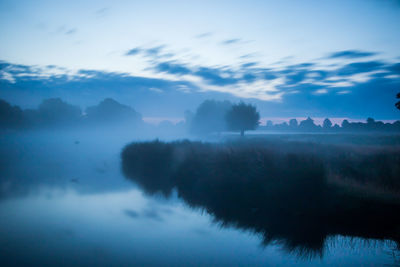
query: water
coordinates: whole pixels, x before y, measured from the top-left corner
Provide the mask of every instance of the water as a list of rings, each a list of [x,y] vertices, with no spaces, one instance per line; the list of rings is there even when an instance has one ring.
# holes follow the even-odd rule
[[[62,132],[34,132],[36,133],[2,134],[0,142],[1,155],[0,166],[0,259],[2,266],[156,266],[353,266],[379,266],[399,263],[398,253],[393,242],[368,240],[339,236],[331,236],[325,245],[322,255],[307,256],[285,252],[280,244],[263,245],[261,236],[254,231],[223,225],[202,209],[192,209],[174,193],[168,199],[158,194],[149,196],[122,174],[120,154],[122,147],[133,139],[131,132],[117,136],[105,133]]]

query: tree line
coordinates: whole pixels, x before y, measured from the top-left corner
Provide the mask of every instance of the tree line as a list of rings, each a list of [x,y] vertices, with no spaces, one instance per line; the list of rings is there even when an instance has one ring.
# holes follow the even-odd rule
[[[308,117],[307,119],[300,121],[296,119],[292,119],[286,122],[275,124],[271,121],[267,121],[266,125],[259,125],[260,118],[255,106],[249,105],[242,102],[238,104],[233,104],[228,101],[224,101],[206,100],[198,107],[195,113],[189,112],[185,113],[186,120],[189,124],[190,133],[201,135],[215,133],[220,133],[226,131],[240,131],[243,136],[245,130],[260,130],[286,132],[372,132],[377,131],[392,132],[396,132],[400,131],[400,120],[393,123],[385,123],[380,121],[376,121],[372,118],[368,118],[366,123],[358,122],[350,122],[345,119],[340,125],[332,123],[330,119],[326,118],[321,125],[317,125],[312,118]],[[397,106],[400,108],[400,101]]]
[[[0,129],[25,129],[41,127],[55,127],[92,125],[97,124],[126,122],[133,125],[137,125],[143,122],[141,114],[137,112],[131,107],[121,104],[110,98],[106,98],[97,105],[88,107],[84,111],[78,106],[72,105],[58,98],[44,99],[37,109],[22,109],[18,106],[14,106],[5,101],[0,99]]]
[[[400,132],[400,120],[393,123],[385,123],[368,118],[366,123],[343,120],[340,126],[332,123],[330,119],[326,118],[321,125],[316,125],[311,117],[301,121],[295,119],[275,125],[272,121],[267,121],[266,125],[260,125],[260,115],[255,106],[241,102],[235,104],[227,101],[206,100],[200,104],[194,112],[186,111],[184,115],[186,119],[177,126],[170,123],[160,123],[162,129],[186,129],[192,134],[202,136],[212,134],[218,134],[228,131],[238,132],[243,136],[246,130],[260,130],[286,132],[372,132],[376,131],[389,132]],[[70,104],[59,98],[44,99],[37,109],[23,109],[0,99],[0,129],[21,129],[47,127],[80,126],[107,125],[144,126],[142,115],[129,106],[121,104],[110,98],[106,98],[97,105],[91,106],[83,110],[78,106]],[[399,102],[395,105],[400,107]]]
[[[343,120],[340,126],[337,124],[333,124],[329,118],[327,118],[323,121],[322,125],[317,125],[312,118],[308,117],[308,118],[300,122],[295,119],[291,119],[289,123],[285,122],[277,124],[273,124],[272,121],[267,121],[266,125],[258,127],[261,130],[271,131],[306,132],[396,132],[400,131],[400,121],[396,121],[392,123],[385,123],[381,121],[376,121],[372,118],[368,118],[365,123],[361,122],[349,122],[347,119]]]

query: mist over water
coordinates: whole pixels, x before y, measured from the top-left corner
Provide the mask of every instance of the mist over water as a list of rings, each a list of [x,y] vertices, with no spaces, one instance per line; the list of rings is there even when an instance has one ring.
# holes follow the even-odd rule
[[[372,0],[300,1],[169,1],[157,0],[135,1],[0,0],[0,119],[0,266],[300,266],[400,266],[400,58],[399,49],[400,2]]]
[[[159,138],[160,142],[170,142],[174,139],[159,133],[107,130],[103,127],[90,130],[63,129],[23,131],[3,134],[1,140],[1,194],[0,207],[2,262],[15,266],[38,265],[92,265],[107,266],[117,264],[124,266],[150,266],[167,265],[182,266],[193,265],[240,266],[272,264],[276,266],[307,266],[334,265],[351,266],[368,263],[374,266],[396,262],[397,245],[394,241],[355,238],[347,233],[328,235],[323,246],[314,251],[295,249],[292,254],[283,241],[266,242],[264,229],[260,232],[258,224],[268,222],[268,217],[259,217],[259,208],[264,209],[263,204],[247,209],[242,201],[253,201],[257,194],[253,189],[248,197],[232,195],[225,200],[233,206],[220,206],[230,218],[224,218],[212,207],[208,207],[211,196],[192,196],[175,189],[173,184],[164,192],[162,179],[168,177],[168,172],[155,164],[162,159],[152,152],[150,165],[143,166],[159,173],[159,179],[150,190],[142,183],[152,183],[153,176],[143,177],[143,182],[135,182],[136,177],[126,177],[123,172],[125,160],[121,155],[123,149],[133,141],[141,143]],[[227,188],[235,190],[236,172]],[[293,221],[277,215],[282,225]],[[187,176],[188,182],[194,178],[190,171],[179,175]],[[221,146],[233,137],[220,137]],[[378,228],[370,228],[371,236],[378,234]],[[316,242],[308,238],[306,233],[301,242]],[[215,189],[225,198],[228,191]],[[201,185],[193,190],[201,194]],[[260,218],[254,221],[251,214],[255,214]],[[272,143],[276,143],[277,137],[271,136]],[[292,229],[302,229],[295,223]],[[194,164],[195,169],[201,168],[201,164]],[[218,140],[214,137],[212,144]],[[291,134],[287,138],[294,139]]]

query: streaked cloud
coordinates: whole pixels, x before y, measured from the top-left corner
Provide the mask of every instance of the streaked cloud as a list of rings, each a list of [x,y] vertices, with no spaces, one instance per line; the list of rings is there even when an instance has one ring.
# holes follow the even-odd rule
[[[352,59],[368,57],[376,55],[378,53],[372,52],[368,52],[356,50],[343,50],[345,51],[340,51],[332,53],[327,57],[330,58],[342,58]]]
[[[236,38],[232,39],[228,39],[221,42],[221,44],[226,45],[236,44],[242,41],[240,40],[242,39]]]

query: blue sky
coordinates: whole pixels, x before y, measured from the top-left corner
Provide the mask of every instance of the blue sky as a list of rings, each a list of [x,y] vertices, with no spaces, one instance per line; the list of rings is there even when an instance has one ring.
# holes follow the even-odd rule
[[[200,100],[207,97],[241,99],[257,104],[263,116],[349,116],[357,118],[372,116],[382,119],[396,119],[400,115],[394,107],[395,93],[399,88],[400,1],[369,0],[357,1],[17,1],[1,1],[0,2],[0,59],[4,63],[0,73],[0,97],[26,107],[37,104],[41,98],[59,95],[85,106],[102,97],[112,96],[140,107],[153,116],[157,115],[152,106],[160,107],[159,102],[169,99],[164,92],[168,91],[176,107],[159,111],[162,115],[177,116],[198,102],[186,99],[192,98]],[[121,87],[121,78],[126,87],[147,88],[149,92],[130,91]],[[78,89],[71,93],[71,80]],[[89,81],[98,88],[88,88]],[[89,89],[91,98],[84,97]],[[107,75],[108,88],[103,81]],[[109,73],[113,73],[114,85]]]

